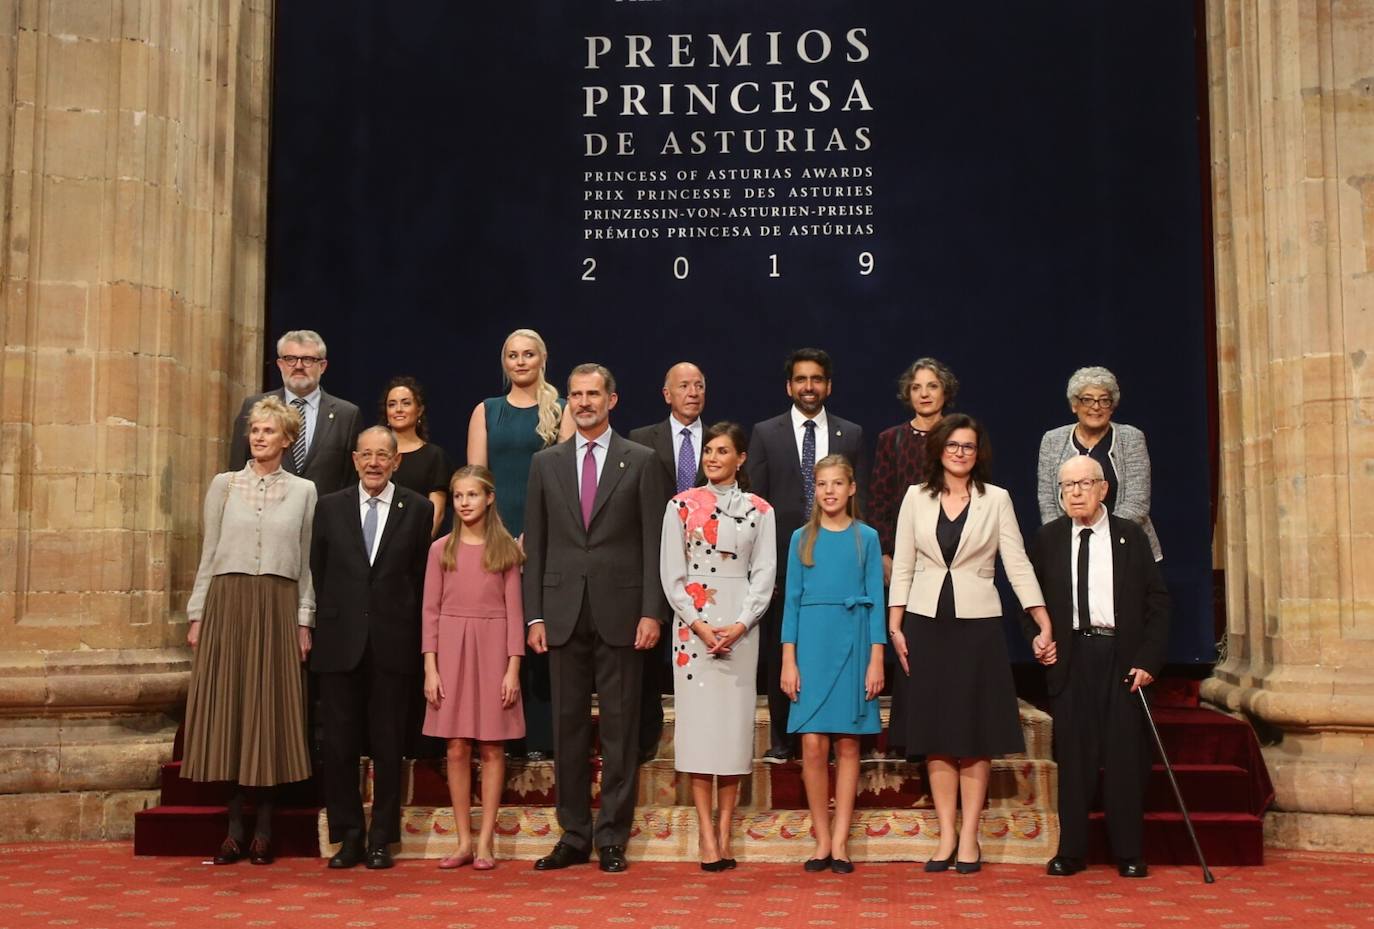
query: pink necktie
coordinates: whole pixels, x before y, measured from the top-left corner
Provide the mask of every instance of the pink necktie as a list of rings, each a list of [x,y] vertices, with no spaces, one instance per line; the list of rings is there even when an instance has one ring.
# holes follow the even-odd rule
[[[587,446],[582,468],[580,495],[581,509],[585,528],[589,528],[597,487],[597,473],[594,455],[594,444],[590,443]]]

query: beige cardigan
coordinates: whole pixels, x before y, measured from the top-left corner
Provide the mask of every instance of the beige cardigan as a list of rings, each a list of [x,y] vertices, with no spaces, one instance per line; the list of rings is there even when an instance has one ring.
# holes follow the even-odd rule
[[[994,584],[996,556],[1000,554],[1011,585],[1023,609],[1045,605],[1041,590],[1027,555],[1008,491],[987,483],[983,493],[972,492],[968,515],[953,562],[947,569],[935,534],[941,503],[927,493],[923,484],[909,487],[901,505],[896,528],[889,605],[906,607],[909,612],[933,618],[946,574],[952,574],[956,617],[963,619],[999,617],[1003,612],[1001,600]]]
[[[315,600],[309,562],[313,518],[317,495],[314,483],[280,469],[264,477],[253,471],[251,460],[242,471],[219,473],[212,480],[204,505],[204,538],[202,555],[187,609],[189,621],[201,621],[212,576],[225,574],[274,575],[298,581],[298,625],[314,626]]]

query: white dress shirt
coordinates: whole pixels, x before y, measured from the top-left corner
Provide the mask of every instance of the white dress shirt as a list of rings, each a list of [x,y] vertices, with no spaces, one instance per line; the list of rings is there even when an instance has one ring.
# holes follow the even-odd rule
[[[377,496],[377,527],[371,550],[367,553],[370,565],[374,561],[385,527],[395,490],[395,484],[389,481],[386,486]],[[360,521],[365,521],[369,508],[368,503],[370,496],[359,481],[359,493]]]
[[[700,416],[690,424],[681,423],[675,416],[670,414],[669,420],[673,433],[673,462],[675,470],[680,459],[682,440],[683,442],[682,429],[688,429],[692,437],[694,454],[699,468],[702,451],[702,436],[704,431]]]
[[[321,399],[321,389],[317,386],[312,392],[304,397],[299,398],[288,388],[284,389],[284,398],[286,403],[294,408],[293,401],[300,398],[306,402],[300,411],[304,419],[303,435],[307,452],[313,447],[314,438]],[[290,449],[286,453],[290,455]]]
[[[1086,527],[1074,521],[1072,526],[1070,559],[1073,596],[1072,616],[1074,629],[1082,628],[1078,604],[1078,555],[1081,543],[1080,534],[1085,527],[1093,531],[1089,545],[1089,600],[1090,622],[1093,627],[1115,628],[1112,550],[1112,536],[1106,506],[1099,506],[1098,517],[1091,525]]]
[[[576,450],[575,461],[575,470],[576,484],[580,493],[583,463],[587,447],[592,446],[596,469],[598,485],[603,471],[613,430],[608,428],[594,440],[589,440],[580,432],[575,433]]]
[[[816,424],[815,434],[815,460],[818,462],[828,454],[828,423],[826,411],[823,407],[813,420]],[[790,412],[797,449],[799,462],[801,461],[805,431],[804,423],[808,420],[794,404]]]

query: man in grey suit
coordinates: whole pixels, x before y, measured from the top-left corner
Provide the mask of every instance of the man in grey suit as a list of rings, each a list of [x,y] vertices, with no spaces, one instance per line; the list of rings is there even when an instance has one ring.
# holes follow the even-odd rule
[[[814,496],[814,464],[829,454],[843,454],[854,466],[860,515],[864,512],[869,471],[862,427],[828,412],[824,404],[831,394],[833,363],[827,352],[812,347],[794,350],[785,364],[786,390],[793,403],[788,412],[754,425],[750,438],[747,468],[752,490],[775,507],[778,555],[775,597],[763,619],[764,641],[759,663],[765,674],[770,716],[770,747],[762,759],[767,763],[784,763],[793,755],[786,727],[790,700],[781,690],[781,613],[791,535],[809,519]]]
[[[277,364],[285,386],[269,393],[292,406],[302,417],[304,426],[297,440],[282,458],[283,469],[314,481],[320,498],[358,481],[351,457],[362,426],[357,406],[323,392],[319,383],[327,367],[326,346],[321,336],[313,330],[293,330],[279,337]],[[249,412],[255,402],[269,394],[258,394],[245,399],[234,425],[230,462],[231,468],[238,469],[246,464],[249,454],[246,436]]]
[[[659,580],[659,549],[664,501],[663,476],[651,450],[614,434],[607,419],[617,400],[613,374],[600,364],[582,364],[570,373],[567,396],[577,430],[572,440],[538,452],[532,458],[525,513],[523,596],[529,646],[537,653],[549,652],[553,699],[557,816],[564,833],[550,854],[536,861],[536,870],[553,870],[588,861],[593,846],[597,847],[601,871],[620,872],[629,867],[624,853],[633,818],[643,653],[656,645],[669,610]],[[597,692],[602,769],[599,812],[593,829],[590,804],[591,694]]]

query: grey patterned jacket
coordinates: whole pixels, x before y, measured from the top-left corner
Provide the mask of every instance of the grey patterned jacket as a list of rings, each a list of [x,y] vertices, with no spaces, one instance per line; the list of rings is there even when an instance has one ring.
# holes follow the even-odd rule
[[[1151,499],[1151,465],[1144,432],[1128,424],[1112,423],[1112,444],[1108,456],[1117,474],[1118,484],[1114,512],[1116,516],[1134,521],[1141,525],[1149,541],[1156,561],[1163,559],[1160,544],[1149,515]],[[1072,442],[1073,423],[1047,431],[1043,436],[1039,451],[1038,474],[1038,502],[1042,523],[1048,523],[1064,514],[1057,487],[1060,464],[1077,454]]]

